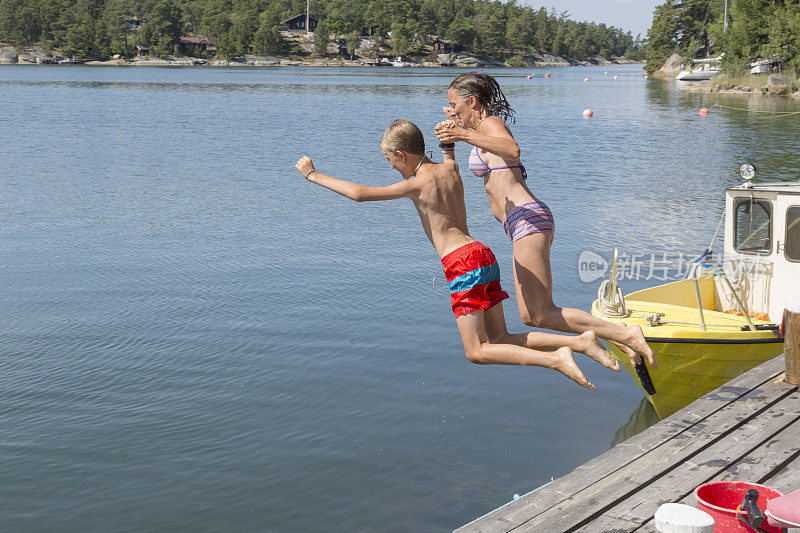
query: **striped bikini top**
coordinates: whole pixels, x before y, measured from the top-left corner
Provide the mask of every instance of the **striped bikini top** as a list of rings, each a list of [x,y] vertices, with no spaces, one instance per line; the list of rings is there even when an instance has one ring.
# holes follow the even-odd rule
[[[521,170],[523,180],[527,180],[527,172],[522,164],[518,165],[506,166],[490,168],[488,164],[482,159],[476,146],[474,145],[469,157],[469,169],[476,177],[483,177],[493,170],[517,168]]]

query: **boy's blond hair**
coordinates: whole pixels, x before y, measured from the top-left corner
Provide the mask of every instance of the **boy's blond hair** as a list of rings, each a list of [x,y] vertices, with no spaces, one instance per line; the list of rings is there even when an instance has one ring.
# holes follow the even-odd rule
[[[403,119],[397,119],[388,126],[384,132],[380,144],[380,148],[383,153],[393,153],[398,150],[411,154],[424,155],[425,151],[425,146],[424,137],[421,131],[414,123],[409,120]]]

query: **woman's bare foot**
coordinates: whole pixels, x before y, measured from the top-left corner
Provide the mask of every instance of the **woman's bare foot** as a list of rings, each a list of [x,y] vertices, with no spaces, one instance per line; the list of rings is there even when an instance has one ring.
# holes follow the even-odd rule
[[[635,351],[623,344],[616,342],[612,341],[608,341],[616,346],[629,358],[631,366],[635,368],[637,361],[641,360],[641,357],[637,355]]]
[[[639,356],[645,357],[653,369],[657,368],[653,352],[646,341],[640,326],[636,325],[628,326],[624,323],[620,323],[628,337],[628,341],[624,343]]]
[[[567,347],[561,347],[554,351],[556,358],[552,368],[560,372],[579,385],[590,390],[595,391],[595,386],[589,382],[575,362],[573,356],[573,352],[571,348]]]
[[[621,371],[620,365],[608,351],[600,342],[595,332],[590,330],[581,334],[577,337],[577,341],[573,347],[574,351],[585,354],[607,368],[619,372]]]

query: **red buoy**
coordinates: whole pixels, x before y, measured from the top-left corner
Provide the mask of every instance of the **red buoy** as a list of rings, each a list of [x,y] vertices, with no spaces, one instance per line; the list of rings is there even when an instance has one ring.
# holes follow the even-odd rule
[[[527,79],[531,80],[529,79],[532,79],[532,77],[533,76],[529,75],[528,74]]]
[[[590,109],[585,109],[583,112],[583,117],[586,118],[592,118],[593,116],[593,111]]]
[[[706,116],[708,113],[708,109],[706,108],[701,108],[699,111],[699,116]]]

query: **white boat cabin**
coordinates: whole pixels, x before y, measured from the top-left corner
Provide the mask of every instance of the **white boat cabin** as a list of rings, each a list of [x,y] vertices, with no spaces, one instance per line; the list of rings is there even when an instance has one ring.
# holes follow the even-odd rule
[[[755,175],[755,169],[750,165],[743,165],[742,175],[747,181],[743,184],[726,190],[724,249],[723,269],[735,288],[750,316],[780,324],[788,300],[800,299],[800,182],[787,182],[752,184],[749,180]],[[740,314],[737,302],[728,288],[717,280],[716,285],[720,308],[725,311]]]

